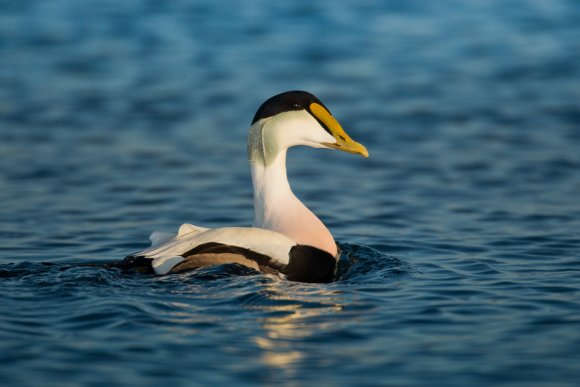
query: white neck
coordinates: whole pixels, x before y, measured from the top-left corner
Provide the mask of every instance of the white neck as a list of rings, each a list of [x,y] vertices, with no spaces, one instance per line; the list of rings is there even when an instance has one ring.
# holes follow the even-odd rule
[[[324,225],[293,193],[287,180],[286,165],[286,149],[278,149],[266,164],[261,160],[250,159],[254,192],[254,226],[278,232],[287,236],[299,244],[308,245],[327,251],[334,256],[338,255],[336,244],[330,232]]]

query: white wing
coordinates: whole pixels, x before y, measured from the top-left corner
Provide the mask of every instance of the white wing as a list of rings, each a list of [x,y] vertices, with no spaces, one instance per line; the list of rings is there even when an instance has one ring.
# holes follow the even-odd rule
[[[151,242],[151,247],[156,246],[157,246],[170,240],[174,238],[176,235],[175,233],[171,233],[162,231],[154,231],[150,236],[149,238]]]
[[[153,258],[153,268],[157,274],[164,274],[181,261],[181,255],[198,246],[208,243],[217,243],[244,248],[269,257],[281,265],[287,265],[289,261],[289,253],[291,248],[296,245],[294,241],[282,234],[265,229],[249,227],[229,227],[213,229],[206,229],[189,225],[182,225],[177,236],[159,245],[154,246],[133,255]]]
[[[209,230],[210,229],[188,224],[182,224],[179,229],[177,234],[169,232],[159,231],[155,231],[151,234],[149,238],[151,242],[151,247],[158,246],[171,240],[175,238],[190,234]]]

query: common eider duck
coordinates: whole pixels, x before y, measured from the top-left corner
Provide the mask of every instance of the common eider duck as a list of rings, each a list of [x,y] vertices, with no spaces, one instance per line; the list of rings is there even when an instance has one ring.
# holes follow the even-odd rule
[[[175,236],[157,232],[151,235],[151,247],[127,256],[118,266],[122,268],[135,268],[141,272],[146,271],[160,275],[183,272],[206,266],[230,263],[237,263],[265,273],[273,273],[292,281],[311,282],[327,282],[332,281],[339,254],[339,250],[333,237],[322,221],[294,195],[287,180],[286,165],[287,148],[299,145],[304,145],[316,148],[331,148],[368,157],[368,151],[363,145],[351,139],[323,103],[316,96],[304,91],[289,91],[271,97],[260,106],[253,119],[249,131],[247,148],[254,192],[254,222],[252,227],[227,227],[210,229],[183,223]]]

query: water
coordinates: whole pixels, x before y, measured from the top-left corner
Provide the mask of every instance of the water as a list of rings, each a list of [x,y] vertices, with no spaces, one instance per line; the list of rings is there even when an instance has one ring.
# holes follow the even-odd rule
[[[580,5],[576,1],[504,1],[284,2],[188,2],[51,0],[0,2],[0,381],[6,386],[141,385],[319,385],[572,386],[580,384]],[[257,107],[266,97],[290,89],[307,89],[323,99],[353,137],[369,147],[370,159],[328,151],[298,148],[289,153],[289,175],[295,191],[327,224],[344,249],[336,281],[329,284],[291,283],[233,266],[213,267],[181,275],[158,277],[76,265],[85,262],[107,262],[146,247],[151,230],[175,230],[183,221],[213,227],[250,224],[252,216],[250,179],[245,152],[246,131]]]

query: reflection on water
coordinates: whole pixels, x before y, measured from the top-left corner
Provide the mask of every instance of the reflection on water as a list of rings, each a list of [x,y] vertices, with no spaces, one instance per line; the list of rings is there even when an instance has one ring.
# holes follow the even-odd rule
[[[307,355],[302,352],[298,343],[306,341],[315,334],[333,328],[332,320],[343,309],[338,291],[323,288],[311,289],[300,289],[298,285],[289,289],[288,285],[274,280],[264,289],[265,305],[252,307],[265,312],[266,317],[261,320],[262,334],[254,338],[255,343],[263,351],[262,358],[265,365],[283,373],[288,376],[295,376],[297,372],[296,368],[304,361],[313,361],[313,359],[306,359]]]

